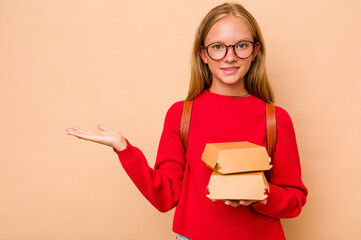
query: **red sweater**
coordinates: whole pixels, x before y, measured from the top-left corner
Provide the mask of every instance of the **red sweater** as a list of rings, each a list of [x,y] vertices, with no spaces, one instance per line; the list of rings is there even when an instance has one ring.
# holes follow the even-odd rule
[[[282,227],[279,218],[289,218],[298,216],[306,200],[307,190],[302,182],[299,157],[293,125],[290,117],[284,109],[276,106],[277,126],[277,142],[273,166],[271,170],[270,187],[270,193],[267,204],[256,203],[248,207],[242,206],[234,207],[225,205],[224,201],[212,201],[206,195],[207,186],[212,170],[206,166],[201,157],[206,143],[248,141],[266,147],[265,102],[253,96],[243,97],[235,97],[219,95],[206,90],[194,99],[189,135],[187,156],[184,150],[179,134],[183,101],[177,102],[170,107],[166,116],[154,169],[150,168],[142,152],[128,142],[128,146],[125,150],[116,152],[125,170],[140,191],[159,211],[164,212],[176,207],[173,226],[173,231],[194,240],[211,240],[242,239],[246,240],[269,239],[285,239]]]

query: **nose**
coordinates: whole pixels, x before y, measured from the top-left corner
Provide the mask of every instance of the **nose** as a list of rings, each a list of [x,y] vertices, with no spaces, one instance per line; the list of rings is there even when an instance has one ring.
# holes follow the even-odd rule
[[[227,46],[227,52],[225,58],[224,56],[224,61],[229,62],[233,62],[237,61],[238,58],[234,51],[234,49],[232,45],[228,45],[230,46]]]

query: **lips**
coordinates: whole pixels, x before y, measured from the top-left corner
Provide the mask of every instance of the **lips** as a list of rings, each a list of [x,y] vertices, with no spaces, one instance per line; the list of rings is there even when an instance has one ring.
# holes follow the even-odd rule
[[[237,72],[239,68],[240,67],[227,67],[225,68],[221,68],[222,71],[227,74],[233,74]]]
[[[228,71],[234,70],[240,68],[238,67],[234,67],[230,68],[220,68],[223,70],[230,70]]]

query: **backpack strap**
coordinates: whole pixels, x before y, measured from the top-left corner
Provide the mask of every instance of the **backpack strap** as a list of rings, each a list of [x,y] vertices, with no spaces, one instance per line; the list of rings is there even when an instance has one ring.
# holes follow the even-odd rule
[[[186,100],[184,103],[183,108],[181,121],[180,130],[180,137],[184,147],[186,153],[187,151],[187,147],[189,131],[191,115],[192,111],[193,100]]]
[[[266,133],[267,139],[267,149],[268,153],[271,158],[271,164],[272,164],[274,157],[276,146],[276,112],[275,105],[270,103],[267,103],[266,101],[266,121],[267,135]]]
[[[276,140],[277,136],[276,134],[277,130],[276,119],[276,112],[275,105],[271,103],[266,103],[266,123],[267,151],[270,158],[270,164],[273,165],[274,156],[276,147]],[[264,172],[268,181],[270,180],[270,170]]]

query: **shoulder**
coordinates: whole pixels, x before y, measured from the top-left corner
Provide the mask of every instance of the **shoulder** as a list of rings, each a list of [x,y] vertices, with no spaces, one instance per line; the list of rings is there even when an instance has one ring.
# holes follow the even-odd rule
[[[277,120],[279,119],[283,121],[288,120],[288,121],[292,119],[291,118],[288,112],[283,108],[279,106],[276,106],[276,112]]]
[[[180,124],[182,113],[183,106],[184,104],[184,100],[182,101],[178,101],[172,104],[167,111],[165,118],[165,123],[163,123],[167,126],[179,126]]]
[[[276,106],[276,116],[277,128],[283,129],[287,131],[293,131],[294,127],[293,128],[293,123],[290,115],[285,109],[279,106]]]
[[[181,115],[183,107],[185,101],[183,99],[182,101],[178,101],[172,104],[169,108],[167,112],[167,116],[174,117],[179,116],[177,115]]]

